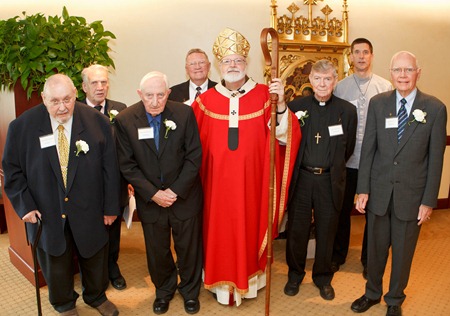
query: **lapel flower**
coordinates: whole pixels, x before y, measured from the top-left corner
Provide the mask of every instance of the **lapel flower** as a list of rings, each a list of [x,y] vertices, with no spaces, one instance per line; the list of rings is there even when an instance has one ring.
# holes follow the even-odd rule
[[[168,139],[168,134],[169,130],[175,130],[177,126],[176,126],[175,122],[174,122],[170,120],[165,119],[164,122],[164,124],[166,128],[166,130],[164,138]]]
[[[119,112],[116,110],[112,110],[108,112],[109,116],[111,125],[112,124],[114,123],[115,118],[118,114]]]
[[[300,120],[301,124],[301,126],[304,126],[305,122],[304,119],[308,118],[309,117],[309,113],[308,115],[307,110],[303,111],[299,111],[295,112],[296,117],[297,115],[298,120]]]
[[[89,146],[86,142],[82,140],[77,140],[75,144],[76,144],[76,150],[77,148],[76,155],[78,157],[80,153],[87,154],[87,153],[89,150]]]
[[[419,122],[420,123],[425,124],[426,122],[426,118],[427,113],[422,111],[423,110],[417,109],[415,110],[414,110],[412,114],[413,114],[414,118],[412,121],[408,122],[408,126],[409,125],[415,121]]]

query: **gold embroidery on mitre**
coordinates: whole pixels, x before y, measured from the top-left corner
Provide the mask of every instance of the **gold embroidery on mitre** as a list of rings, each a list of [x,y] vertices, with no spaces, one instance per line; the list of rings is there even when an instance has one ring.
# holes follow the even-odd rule
[[[229,55],[238,54],[244,56],[245,58],[248,56],[250,45],[246,38],[238,32],[230,28],[226,28],[219,33],[219,34],[213,45],[213,53],[219,61],[223,58]]]

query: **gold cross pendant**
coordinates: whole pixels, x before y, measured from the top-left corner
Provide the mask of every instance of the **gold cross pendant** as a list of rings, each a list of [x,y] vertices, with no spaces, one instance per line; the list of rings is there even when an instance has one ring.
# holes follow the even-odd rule
[[[315,137],[316,139],[316,144],[318,144],[321,137],[319,133],[318,131]]]

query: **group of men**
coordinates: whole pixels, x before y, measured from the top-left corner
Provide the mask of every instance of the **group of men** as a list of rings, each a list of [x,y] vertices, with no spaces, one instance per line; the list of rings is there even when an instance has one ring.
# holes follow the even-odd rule
[[[42,220],[43,233],[38,245],[38,258],[49,289],[49,301],[61,315],[77,315],[76,302],[78,295],[73,288],[73,255],[75,250],[81,271],[84,301],[104,315],[119,315],[118,308],[104,295],[109,282],[117,289],[125,289],[126,283],[117,265],[120,234],[120,217],[127,200],[127,183],[136,196],[137,212],[143,228],[149,273],[155,287],[154,314],[165,314],[177,289],[183,298],[185,311],[193,315],[200,310],[199,294],[203,275],[204,285],[222,305],[240,305],[243,298],[253,298],[265,284],[267,244],[274,237],[286,209],[288,218],[286,256],[289,272],[284,294],[296,296],[304,276],[311,220],[315,223],[316,250],[312,278],[322,298],[332,300],[336,296],[330,281],[347,258],[350,232],[350,212],[357,192],[357,210],[366,214],[367,223],[362,256],[363,274],[367,279],[365,294],[351,305],[351,309],[360,314],[381,301],[382,280],[390,246],[392,250],[392,267],[390,287],[384,298],[388,306],[387,315],[400,315],[413,256],[421,225],[429,219],[437,201],[446,135],[446,107],[440,101],[419,91],[415,86],[421,71],[414,54],[399,51],[392,59],[390,69],[394,91],[388,81],[372,73],[373,47],[367,39],[359,38],[352,43],[350,56],[354,73],[339,83],[335,65],[327,60],[319,60],[312,67],[309,79],[315,94],[285,103],[282,80],[274,77],[268,86],[254,82],[247,74],[247,56],[251,46],[241,33],[227,28],[220,33],[213,46],[213,52],[219,64],[221,81],[217,83],[207,79],[211,64],[206,53],[199,49],[191,49],[185,58],[188,81],[170,88],[166,74],[153,71],[144,76],[137,91],[140,101],[129,107],[107,99],[108,85],[107,68],[92,65],[83,71],[84,104],[76,100],[77,91],[69,77],[60,74],[49,77],[42,93],[43,103],[29,110],[10,124],[4,155],[5,190],[19,216],[27,223],[30,242],[34,243],[37,217]],[[268,236],[269,178],[270,94],[277,94],[275,153],[274,236]],[[177,259],[175,263],[171,249],[172,237]]]

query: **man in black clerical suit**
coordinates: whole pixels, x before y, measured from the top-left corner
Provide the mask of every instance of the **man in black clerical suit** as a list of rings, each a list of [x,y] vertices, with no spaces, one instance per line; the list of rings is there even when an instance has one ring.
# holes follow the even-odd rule
[[[184,104],[167,100],[170,92],[166,75],[159,72],[150,72],[142,78],[138,92],[141,101],[127,108],[116,117],[116,127],[120,168],[124,177],[134,188],[138,214],[143,228],[149,273],[156,289],[156,296],[153,306],[154,313],[162,314],[168,311],[169,303],[177,289],[183,298],[186,312],[192,314],[197,313],[201,307],[198,298],[201,284],[202,266],[202,203],[203,195],[199,173],[202,157],[202,151],[196,119],[191,108]],[[171,253],[171,235],[177,256],[177,266]],[[176,280],[179,273],[180,283]]]
[[[63,74],[56,74],[47,79],[42,93],[43,103],[28,110],[10,124],[2,163],[5,177],[5,191],[19,217],[27,223],[28,238],[33,244],[37,227],[37,217],[42,219],[42,233],[37,250],[38,260],[49,289],[49,299],[54,308],[63,315],[78,315],[76,308],[76,301],[79,295],[74,289],[73,273],[75,268],[73,263],[74,249],[77,255],[83,287],[82,292],[84,302],[95,308],[103,315],[117,316],[120,312],[106,297],[105,292],[108,286],[107,264],[108,248],[108,233],[107,226],[112,224],[120,213],[119,198],[119,188],[120,178],[115,143],[109,122],[104,116],[81,103],[75,101],[77,91],[71,79]]]
[[[86,94],[86,98],[82,102],[96,109],[108,117],[112,127],[114,127],[115,117],[118,113],[126,108],[126,104],[108,99],[107,98],[109,87],[108,69],[104,66],[100,65],[92,65],[82,70],[82,86],[83,90]],[[112,286],[119,290],[125,289],[127,285],[125,279],[122,275],[118,263],[120,243],[122,215],[119,215],[117,219],[109,228],[109,244],[108,267],[108,275]],[[124,209],[128,202],[127,184],[125,180],[121,177],[121,184],[120,203],[122,214]]]
[[[174,101],[181,102],[191,105],[197,96],[198,95],[215,86],[217,83],[208,79],[211,64],[206,53],[202,50],[198,48],[190,49],[186,56],[186,63],[185,67],[189,80],[187,81],[171,87],[171,92],[169,96],[169,99]]]
[[[353,152],[356,136],[357,115],[354,105],[331,94],[337,82],[337,73],[334,64],[327,60],[319,60],[313,65],[309,78],[314,90],[314,95],[296,99],[287,105],[297,115],[302,134],[302,138],[290,187],[288,210],[288,222],[286,256],[289,268],[288,281],[284,289],[286,295],[293,296],[297,294],[301,283],[305,275],[305,267],[311,220],[314,216],[316,245],[315,260],[312,272],[313,281],[320,291],[320,295],[327,300],[334,300],[335,294],[331,282],[333,275],[331,264],[333,246],[339,215],[343,200],[346,177],[346,162]]]

